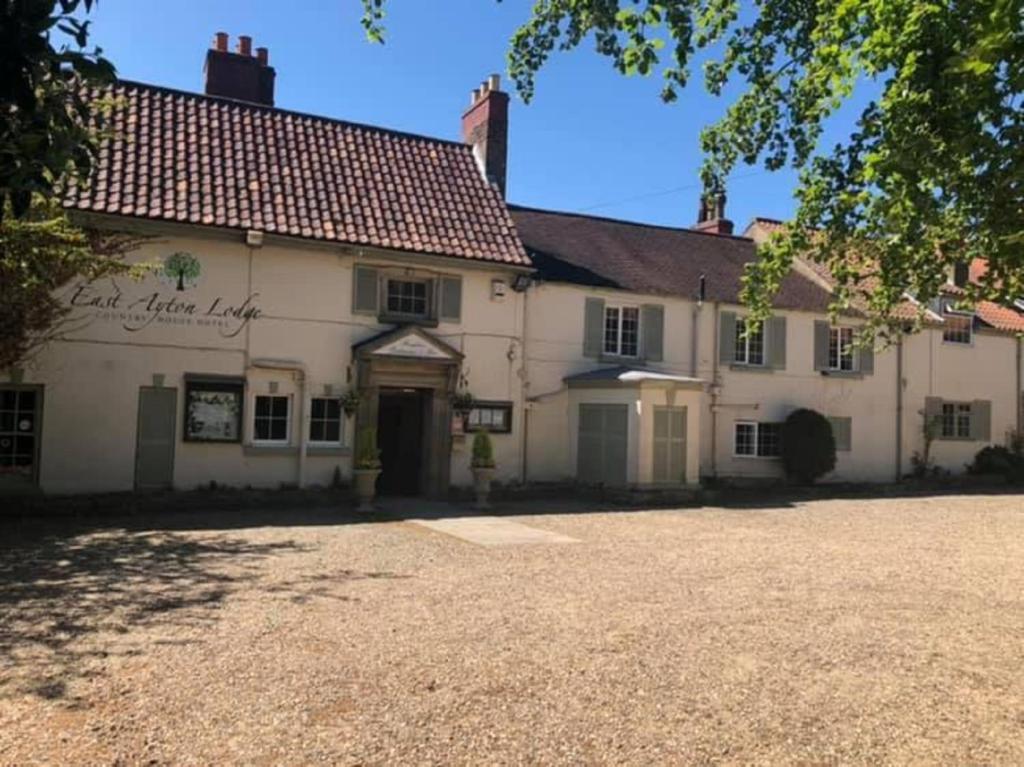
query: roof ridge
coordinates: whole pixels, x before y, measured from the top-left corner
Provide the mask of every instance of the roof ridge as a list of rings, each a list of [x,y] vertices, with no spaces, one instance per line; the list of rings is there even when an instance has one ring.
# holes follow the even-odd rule
[[[752,238],[741,235],[727,235],[701,231],[688,227],[675,227],[666,225],[601,216],[597,216],[581,212],[555,210],[517,204],[506,201],[506,206],[510,212],[518,210],[546,214],[571,217],[644,228],[665,230],[678,233],[737,240],[747,242],[752,242]]]
[[[228,104],[253,110],[293,116],[348,127],[367,130],[401,137],[449,145],[472,151],[471,146],[460,141],[431,136],[333,117],[294,110],[223,96],[213,95],[134,80],[117,78],[112,87],[122,86],[137,87],[169,94]]]

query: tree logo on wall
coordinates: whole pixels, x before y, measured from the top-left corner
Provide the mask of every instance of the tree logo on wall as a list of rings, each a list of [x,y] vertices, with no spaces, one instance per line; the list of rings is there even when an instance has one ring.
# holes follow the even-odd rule
[[[174,286],[177,291],[183,291],[192,287],[197,283],[201,272],[200,262],[195,256],[184,252],[177,252],[164,259],[163,266],[160,276],[167,284]]]

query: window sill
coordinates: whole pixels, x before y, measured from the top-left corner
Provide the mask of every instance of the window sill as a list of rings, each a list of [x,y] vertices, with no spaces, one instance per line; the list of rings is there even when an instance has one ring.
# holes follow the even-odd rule
[[[948,442],[977,442],[982,440],[977,440],[971,437],[967,437],[945,436],[940,435],[935,437],[935,441]]]
[[[733,458],[738,459],[758,460],[765,461],[781,461],[781,456],[769,456],[749,455],[737,454],[733,453]]]
[[[760,365],[741,363],[733,363],[728,366],[730,370],[742,372],[763,373],[774,373],[775,369],[765,365]]]
[[[382,324],[409,325],[414,325],[424,327],[437,327],[439,323],[437,318],[424,317],[415,315],[404,315],[383,313],[378,315],[378,322]]]
[[[347,456],[351,454],[351,448],[340,445],[317,445],[311,444],[307,446],[307,456]]]
[[[973,348],[973,341],[954,341],[943,339],[941,343],[945,346],[964,348]]]
[[[298,453],[298,447],[290,445],[257,444],[248,443],[243,445],[243,455],[250,455],[274,456],[285,455],[294,455]]]
[[[824,377],[847,379],[864,379],[864,374],[860,371],[847,371],[839,370],[826,369],[820,370],[820,374]]]
[[[639,356],[633,356],[615,355],[606,353],[602,353],[598,358],[598,362],[602,364],[613,364],[625,366],[628,365],[642,365],[646,364],[646,360]]]

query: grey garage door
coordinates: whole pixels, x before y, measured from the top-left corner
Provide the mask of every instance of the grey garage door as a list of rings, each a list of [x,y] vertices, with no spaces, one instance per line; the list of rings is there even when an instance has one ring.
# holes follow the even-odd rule
[[[628,405],[608,404],[580,404],[579,409],[578,448],[578,464],[577,477],[580,482],[620,486],[626,484],[628,428]]]
[[[171,488],[173,480],[176,416],[177,388],[140,387],[139,401],[135,483],[137,489]]]

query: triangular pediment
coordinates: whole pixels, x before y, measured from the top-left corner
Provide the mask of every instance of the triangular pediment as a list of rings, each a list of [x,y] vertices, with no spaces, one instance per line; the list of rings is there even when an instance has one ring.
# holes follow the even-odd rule
[[[408,325],[355,345],[361,356],[368,357],[379,357],[402,358],[413,360],[445,362],[458,362],[463,357],[457,350],[418,327]]]

